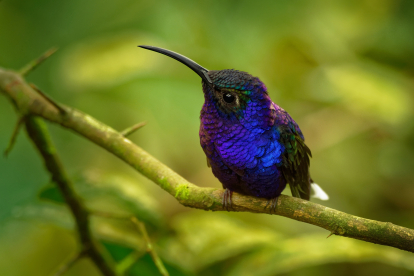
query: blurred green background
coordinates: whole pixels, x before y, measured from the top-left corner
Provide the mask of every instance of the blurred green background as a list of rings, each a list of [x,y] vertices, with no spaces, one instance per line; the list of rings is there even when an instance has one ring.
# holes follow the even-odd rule
[[[414,0],[393,0],[327,1],[323,0],[271,1],[100,1],[2,0],[0,6],[0,67],[18,69],[54,45],[60,50],[26,78],[56,100],[81,110],[120,131],[140,121],[148,121],[147,125],[129,138],[190,181],[200,186],[221,187],[207,166],[198,138],[199,114],[203,101],[199,76],[172,59],[135,47],[140,44],[160,46],[184,54],[209,69],[238,69],[260,77],[266,85],[273,100],[288,111],[300,126],[313,153],[311,168],[313,179],[329,193],[331,199],[321,204],[355,215],[414,228],[414,114],[413,110],[414,66]],[[208,212],[182,207],[168,194],[107,152],[73,133],[51,124],[50,130],[64,164],[76,184],[76,189],[93,209],[121,214],[131,212],[144,221],[160,255],[172,275],[414,275],[414,255],[399,250],[334,236],[327,239],[328,231],[281,217],[246,213]],[[9,158],[0,158],[0,275],[50,275],[77,250],[72,219],[65,206],[52,200],[49,178],[37,153],[22,131]],[[158,275],[150,256],[146,254],[141,237],[129,223],[97,218],[93,221],[94,233],[105,245],[117,262],[132,252],[140,257],[127,275]],[[12,106],[5,97],[0,97],[0,148],[6,148],[17,118]],[[64,275],[100,275],[94,266],[83,259]]]

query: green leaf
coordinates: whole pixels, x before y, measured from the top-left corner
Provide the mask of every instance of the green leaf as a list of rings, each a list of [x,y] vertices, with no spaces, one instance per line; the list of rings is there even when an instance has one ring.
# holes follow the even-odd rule
[[[52,201],[52,202],[61,204],[64,203],[65,203],[65,201],[61,193],[57,187],[53,184],[48,184],[48,185],[41,189],[38,195],[38,197],[42,200]]]
[[[161,275],[158,269],[155,265],[150,255],[146,254],[136,262],[126,274],[128,276],[152,275],[156,276]],[[170,265],[163,260],[163,262],[170,276],[189,276],[193,275],[193,274],[183,271],[172,265]]]
[[[226,259],[240,255],[261,247],[272,241],[277,241],[281,239],[279,235],[270,229],[262,226],[254,225],[248,225],[226,214],[195,211],[183,214],[175,218],[173,225],[176,235],[170,238],[160,245],[160,253],[171,263],[175,263],[189,271],[194,273]]]
[[[101,242],[106,249],[110,254],[115,261],[118,262],[125,258],[126,257],[134,250],[128,247],[124,246],[114,243],[106,241],[101,241]]]
[[[125,176],[110,172],[92,171],[88,171],[76,180],[76,189],[80,195],[84,200],[87,207],[91,210],[122,216],[135,216],[141,221],[151,228],[163,228],[164,222],[158,201],[149,192],[147,186],[142,184],[138,180],[129,178]]]

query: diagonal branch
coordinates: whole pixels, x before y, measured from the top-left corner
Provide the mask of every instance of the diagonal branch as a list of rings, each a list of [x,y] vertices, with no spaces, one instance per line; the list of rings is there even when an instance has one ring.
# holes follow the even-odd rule
[[[53,181],[58,187],[70,209],[75,220],[83,252],[92,260],[104,276],[116,276],[116,274],[111,261],[103,255],[100,248],[93,238],[91,233],[90,226],[89,214],[86,207],[81,199],[77,195],[74,190],[71,182],[67,176],[65,171],[57,154],[48,132],[45,124],[41,118],[35,118],[29,115],[25,122],[27,133],[37,148],[43,158],[46,168],[50,172]]]
[[[4,93],[13,103],[20,114],[31,114],[40,116],[52,122],[74,131],[110,152],[150,179],[174,197],[185,206],[206,210],[223,211],[222,201],[223,190],[211,188],[202,188],[190,183],[126,138],[118,132],[88,115],[74,109],[60,105],[66,111],[63,115],[59,110],[38,94],[18,75],[18,74],[0,68],[0,92]],[[358,217],[301,199],[281,195],[278,201],[275,214],[311,224],[324,228],[333,234],[390,246],[409,251],[414,253],[414,230],[395,225],[391,223],[376,221]],[[265,209],[267,201],[263,199],[233,193],[233,211],[239,211],[261,213],[270,213],[270,209]]]

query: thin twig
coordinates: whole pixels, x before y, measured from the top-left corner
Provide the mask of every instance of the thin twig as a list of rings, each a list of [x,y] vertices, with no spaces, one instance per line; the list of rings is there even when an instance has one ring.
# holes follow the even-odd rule
[[[30,72],[32,71],[43,62],[58,50],[57,49],[55,46],[47,51],[38,58],[37,59],[32,61],[28,64],[25,66],[19,71],[20,75],[25,76]]]
[[[154,248],[146,230],[144,223],[140,222],[136,217],[132,216],[125,216],[113,214],[108,213],[99,211],[90,211],[89,214],[107,218],[127,220],[133,223],[135,227],[139,230],[143,237],[145,242],[146,247],[146,251],[150,254],[156,266],[160,272],[164,276],[169,276],[168,272],[162,262],[162,261],[157,254]],[[116,270],[121,269],[124,273],[132,264],[130,260],[129,262],[125,261],[130,265],[125,264]]]
[[[119,275],[124,275],[143,255],[145,255],[146,251],[134,251],[131,253],[123,259],[117,264],[116,270]]]
[[[11,151],[16,141],[17,137],[22,125],[25,120],[25,116],[19,118],[16,124],[13,132],[8,145],[4,152],[4,155],[6,158]]]
[[[53,275],[54,276],[60,276],[64,274],[67,271],[79,260],[83,257],[85,256],[86,252],[85,250],[78,252],[74,255],[58,269]]]
[[[136,217],[132,217],[131,220],[139,231],[140,231],[143,236],[146,243],[147,252],[150,254],[156,266],[161,274],[161,275],[165,276],[169,276],[169,274],[164,265],[162,261],[154,249],[151,241],[146,230],[144,223],[140,222]]]
[[[66,112],[66,110],[53,100],[41,90],[34,84],[32,83],[28,84],[36,91],[45,99],[51,104],[55,107],[63,114],[67,113]]]
[[[116,276],[114,265],[111,260],[102,253],[102,250],[94,240],[91,233],[89,215],[86,207],[83,202],[78,196],[73,188],[73,185],[69,179],[58,156],[46,126],[42,119],[29,116],[25,122],[28,135],[35,145],[43,158],[46,168],[50,172],[53,181],[59,189],[70,209],[75,220],[80,241],[82,248],[88,256],[95,264],[104,276]]]
[[[120,132],[122,136],[126,137],[130,135],[147,124],[147,122],[142,122],[138,123]]]

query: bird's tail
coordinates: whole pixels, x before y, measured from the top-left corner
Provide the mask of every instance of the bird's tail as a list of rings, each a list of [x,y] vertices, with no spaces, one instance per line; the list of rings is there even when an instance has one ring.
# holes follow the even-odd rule
[[[293,178],[289,184],[292,196],[294,197],[301,198],[306,200],[310,200],[311,192],[311,179],[310,181],[304,180],[306,181],[295,181]]]
[[[312,179],[308,177],[309,181],[302,182],[298,183],[294,183],[297,185],[289,185],[291,190],[292,196],[308,200],[310,199],[310,197],[319,199],[324,201],[329,199],[328,195],[318,184],[314,183]]]
[[[312,191],[311,197],[320,199],[321,200],[325,200],[323,201],[329,200],[329,196],[328,195],[319,185],[315,183],[311,183],[311,187]]]

